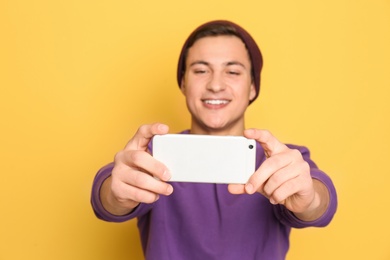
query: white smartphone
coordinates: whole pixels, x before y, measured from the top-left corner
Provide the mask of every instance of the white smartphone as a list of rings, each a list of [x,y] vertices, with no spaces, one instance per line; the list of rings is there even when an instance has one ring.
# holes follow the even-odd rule
[[[255,170],[256,152],[256,141],[240,136],[216,136],[188,134],[167,134],[165,135],[156,135],[153,139],[153,157],[165,164],[171,172],[171,177],[170,181],[175,182],[219,183],[230,184],[242,184],[246,183]]]

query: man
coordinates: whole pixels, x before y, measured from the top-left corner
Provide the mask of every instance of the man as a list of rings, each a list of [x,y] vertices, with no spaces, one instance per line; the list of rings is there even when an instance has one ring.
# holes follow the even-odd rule
[[[197,28],[189,37],[183,47],[179,60],[177,77],[180,88],[186,99],[187,107],[191,115],[191,127],[181,134],[227,135],[244,136],[258,141],[256,171],[245,185],[234,184],[230,185],[168,182],[170,177],[169,169],[151,156],[151,140],[154,135],[168,133],[168,126],[159,123],[141,126],[137,132],[122,151],[118,152],[114,162],[102,168],[95,178],[92,194],[92,204],[97,216],[107,221],[121,222],[137,217],[142,244],[146,259],[284,259],[289,248],[289,235],[291,227],[325,226],[330,222],[336,210],[337,202],[336,192],[330,178],[318,168],[310,158],[308,150],[304,147],[282,144],[267,130],[245,129],[244,115],[247,108],[258,96],[260,89],[260,73],[262,65],[262,56],[254,40],[243,28],[229,21],[212,21]]]

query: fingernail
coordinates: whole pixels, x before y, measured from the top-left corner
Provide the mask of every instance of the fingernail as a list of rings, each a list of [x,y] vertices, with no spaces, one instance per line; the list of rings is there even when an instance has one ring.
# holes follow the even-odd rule
[[[173,188],[170,184],[167,188],[167,195],[169,195],[173,192]]]
[[[163,180],[168,181],[171,177],[170,173],[168,173],[170,172],[166,170],[165,172],[164,170],[163,176],[162,174]]]
[[[160,131],[164,131],[164,132],[168,130],[168,127],[166,125],[160,124],[158,127]]]
[[[278,204],[277,203],[273,198],[270,198],[270,203],[274,205]]]

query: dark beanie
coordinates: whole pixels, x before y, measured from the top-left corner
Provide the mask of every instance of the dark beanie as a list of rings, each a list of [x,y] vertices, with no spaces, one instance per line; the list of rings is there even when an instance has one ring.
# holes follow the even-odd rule
[[[180,88],[182,78],[185,70],[185,60],[187,53],[188,49],[194,44],[197,39],[193,39],[196,34],[203,30],[207,30],[207,28],[218,26],[218,25],[231,27],[234,28],[236,36],[240,38],[245,44],[249,54],[251,62],[252,70],[252,75],[256,91],[256,96],[249,102],[251,103],[258,97],[260,90],[260,75],[263,63],[262,55],[259,48],[254,40],[248,32],[244,29],[238,25],[232,22],[224,20],[216,20],[204,24],[195,29],[189,36],[185,42],[182,48],[179,59],[178,63],[177,74],[177,80]],[[223,33],[219,35],[224,35]],[[219,34],[215,35],[218,36]]]

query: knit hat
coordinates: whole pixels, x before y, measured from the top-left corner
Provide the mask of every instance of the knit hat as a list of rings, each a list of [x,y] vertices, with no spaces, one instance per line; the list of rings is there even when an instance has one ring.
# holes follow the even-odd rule
[[[254,40],[248,32],[244,29],[238,25],[232,22],[225,20],[214,20],[201,25],[192,32],[187,39],[184,44],[181,51],[178,63],[177,74],[177,81],[180,88],[182,78],[184,74],[186,64],[185,62],[187,51],[196,41],[198,39],[203,38],[201,37],[193,39],[195,35],[202,31],[208,31],[210,27],[222,26],[226,26],[234,28],[236,36],[240,38],[244,43],[248,51],[250,57],[252,70],[252,75],[256,91],[256,96],[249,102],[251,103],[258,97],[260,90],[260,73],[262,68],[263,62],[262,56],[259,48]],[[216,34],[216,36],[225,34]]]

